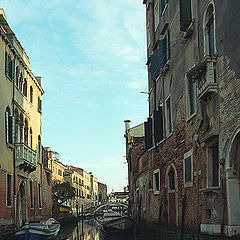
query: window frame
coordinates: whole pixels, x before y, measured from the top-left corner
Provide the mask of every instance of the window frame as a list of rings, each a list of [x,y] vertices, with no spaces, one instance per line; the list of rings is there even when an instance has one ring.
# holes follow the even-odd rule
[[[173,134],[173,130],[172,115],[172,106],[171,95],[169,95],[165,100],[165,111],[166,125],[165,123],[166,129],[166,136],[167,138],[171,136]],[[169,107],[168,106],[168,100],[169,102]],[[170,110],[169,108],[170,107]]]
[[[160,21],[160,1],[162,0],[155,0],[154,3],[154,27],[155,33],[159,25]]]
[[[183,165],[183,172],[184,186],[185,188],[190,187],[194,186],[193,185],[193,149],[190,150],[184,154]],[[186,181],[185,175],[186,173],[186,161],[190,156],[191,166],[191,170],[190,168],[191,174],[191,179],[190,181]]]
[[[155,195],[159,194],[160,193],[160,169],[158,168],[159,169],[155,169],[153,172],[153,191]],[[159,186],[158,187],[159,189],[157,189],[156,182],[156,175],[158,172],[158,182]]]
[[[186,76],[185,75],[186,81],[186,101],[187,117],[186,121],[188,121],[197,114],[197,85],[196,81],[194,82],[189,78]],[[191,98],[191,94],[194,95],[194,91],[191,91],[192,87],[190,90],[190,82],[192,82],[195,87],[195,96],[192,96]],[[194,111],[192,113],[192,109],[193,107]]]
[[[30,180],[29,183],[30,197],[30,209],[33,209],[34,207],[34,186],[33,181]]]
[[[40,183],[38,183],[38,199],[39,209],[42,209],[42,187]]]

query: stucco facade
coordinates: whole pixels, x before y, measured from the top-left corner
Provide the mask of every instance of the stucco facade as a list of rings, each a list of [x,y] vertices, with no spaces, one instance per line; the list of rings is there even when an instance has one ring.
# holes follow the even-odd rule
[[[0,29],[0,57],[2,60],[0,63],[0,87],[1,91],[0,98],[0,167],[1,191],[0,202],[1,206],[0,219],[0,225],[15,225],[19,226],[28,220],[35,220],[49,217],[51,213],[51,209],[44,209],[44,204],[48,204],[44,200],[44,196],[43,185],[47,180],[45,176],[45,169],[42,162],[41,127],[42,101],[42,96],[44,92],[41,86],[41,77],[34,76],[30,68],[30,62],[28,56],[8,24],[2,8],[0,11],[1,24]]]

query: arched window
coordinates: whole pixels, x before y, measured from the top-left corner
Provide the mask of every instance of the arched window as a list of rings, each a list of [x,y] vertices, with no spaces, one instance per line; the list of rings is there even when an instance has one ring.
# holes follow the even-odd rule
[[[19,115],[17,107],[14,111],[15,123],[15,140],[16,144],[18,141],[18,137],[19,127],[19,121],[20,123],[19,119]]]
[[[24,74],[20,73],[19,86],[20,91],[22,91],[23,79],[23,75]]]
[[[28,97],[27,96],[27,81],[25,77],[23,87],[23,92],[24,96]]]
[[[204,20],[204,24],[203,29],[204,27],[204,51],[205,55],[207,55],[214,56],[216,53],[216,48],[215,29],[215,11],[213,3],[210,3],[205,13]]]
[[[24,130],[24,141],[25,145],[28,145],[28,123],[27,119],[25,119]]]
[[[169,190],[174,190],[175,188],[175,174],[173,168],[171,168],[168,174],[169,182]]]
[[[32,128],[30,128],[30,146],[32,149],[33,145],[33,139],[32,132]]]
[[[19,86],[19,68],[17,65],[16,70],[16,83],[15,83],[18,88]]]
[[[33,103],[33,89],[31,85],[30,88],[30,102]]]
[[[20,132],[20,140],[21,144],[23,141],[23,125],[24,127],[23,120],[23,114],[21,113],[19,118]]]

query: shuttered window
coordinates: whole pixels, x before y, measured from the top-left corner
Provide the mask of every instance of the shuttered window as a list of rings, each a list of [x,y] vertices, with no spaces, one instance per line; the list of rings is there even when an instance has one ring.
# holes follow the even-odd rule
[[[33,208],[34,207],[33,200],[34,202],[33,195],[33,183],[34,182],[30,181],[30,208]]]
[[[159,142],[159,141],[163,140],[163,113],[162,106],[159,106],[158,111],[155,110],[154,113],[154,138],[155,142]]]
[[[190,25],[192,21],[192,15],[191,4],[191,0],[180,0],[180,29],[181,31],[185,31]]]
[[[192,170],[191,161],[191,156],[190,156],[186,158],[185,161],[185,180],[186,184],[187,182],[191,182],[192,181],[191,168]]]
[[[144,122],[145,136],[145,143],[146,149],[150,149],[151,148],[153,143],[152,142],[152,118],[148,118],[148,121],[146,122]]]
[[[42,191],[41,186],[42,185],[38,184],[38,190],[39,204],[39,208],[42,208]]]

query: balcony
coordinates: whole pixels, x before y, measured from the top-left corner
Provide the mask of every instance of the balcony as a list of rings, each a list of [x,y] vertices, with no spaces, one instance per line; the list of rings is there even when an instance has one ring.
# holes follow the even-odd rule
[[[24,171],[32,172],[36,170],[37,163],[36,158],[36,151],[27,146],[23,143],[15,143],[15,153],[16,167],[19,167],[20,169],[24,169]]]
[[[197,86],[198,86],[197,90],[197,94],[198,98],[202,100],[206,100],[206,98],[217,93],[218,89],[216,74],[216,62],[217,58],[212,56],[206,56],[204,59],[205,67],[205,71],[201,74],[200,75],[197,80]]]

